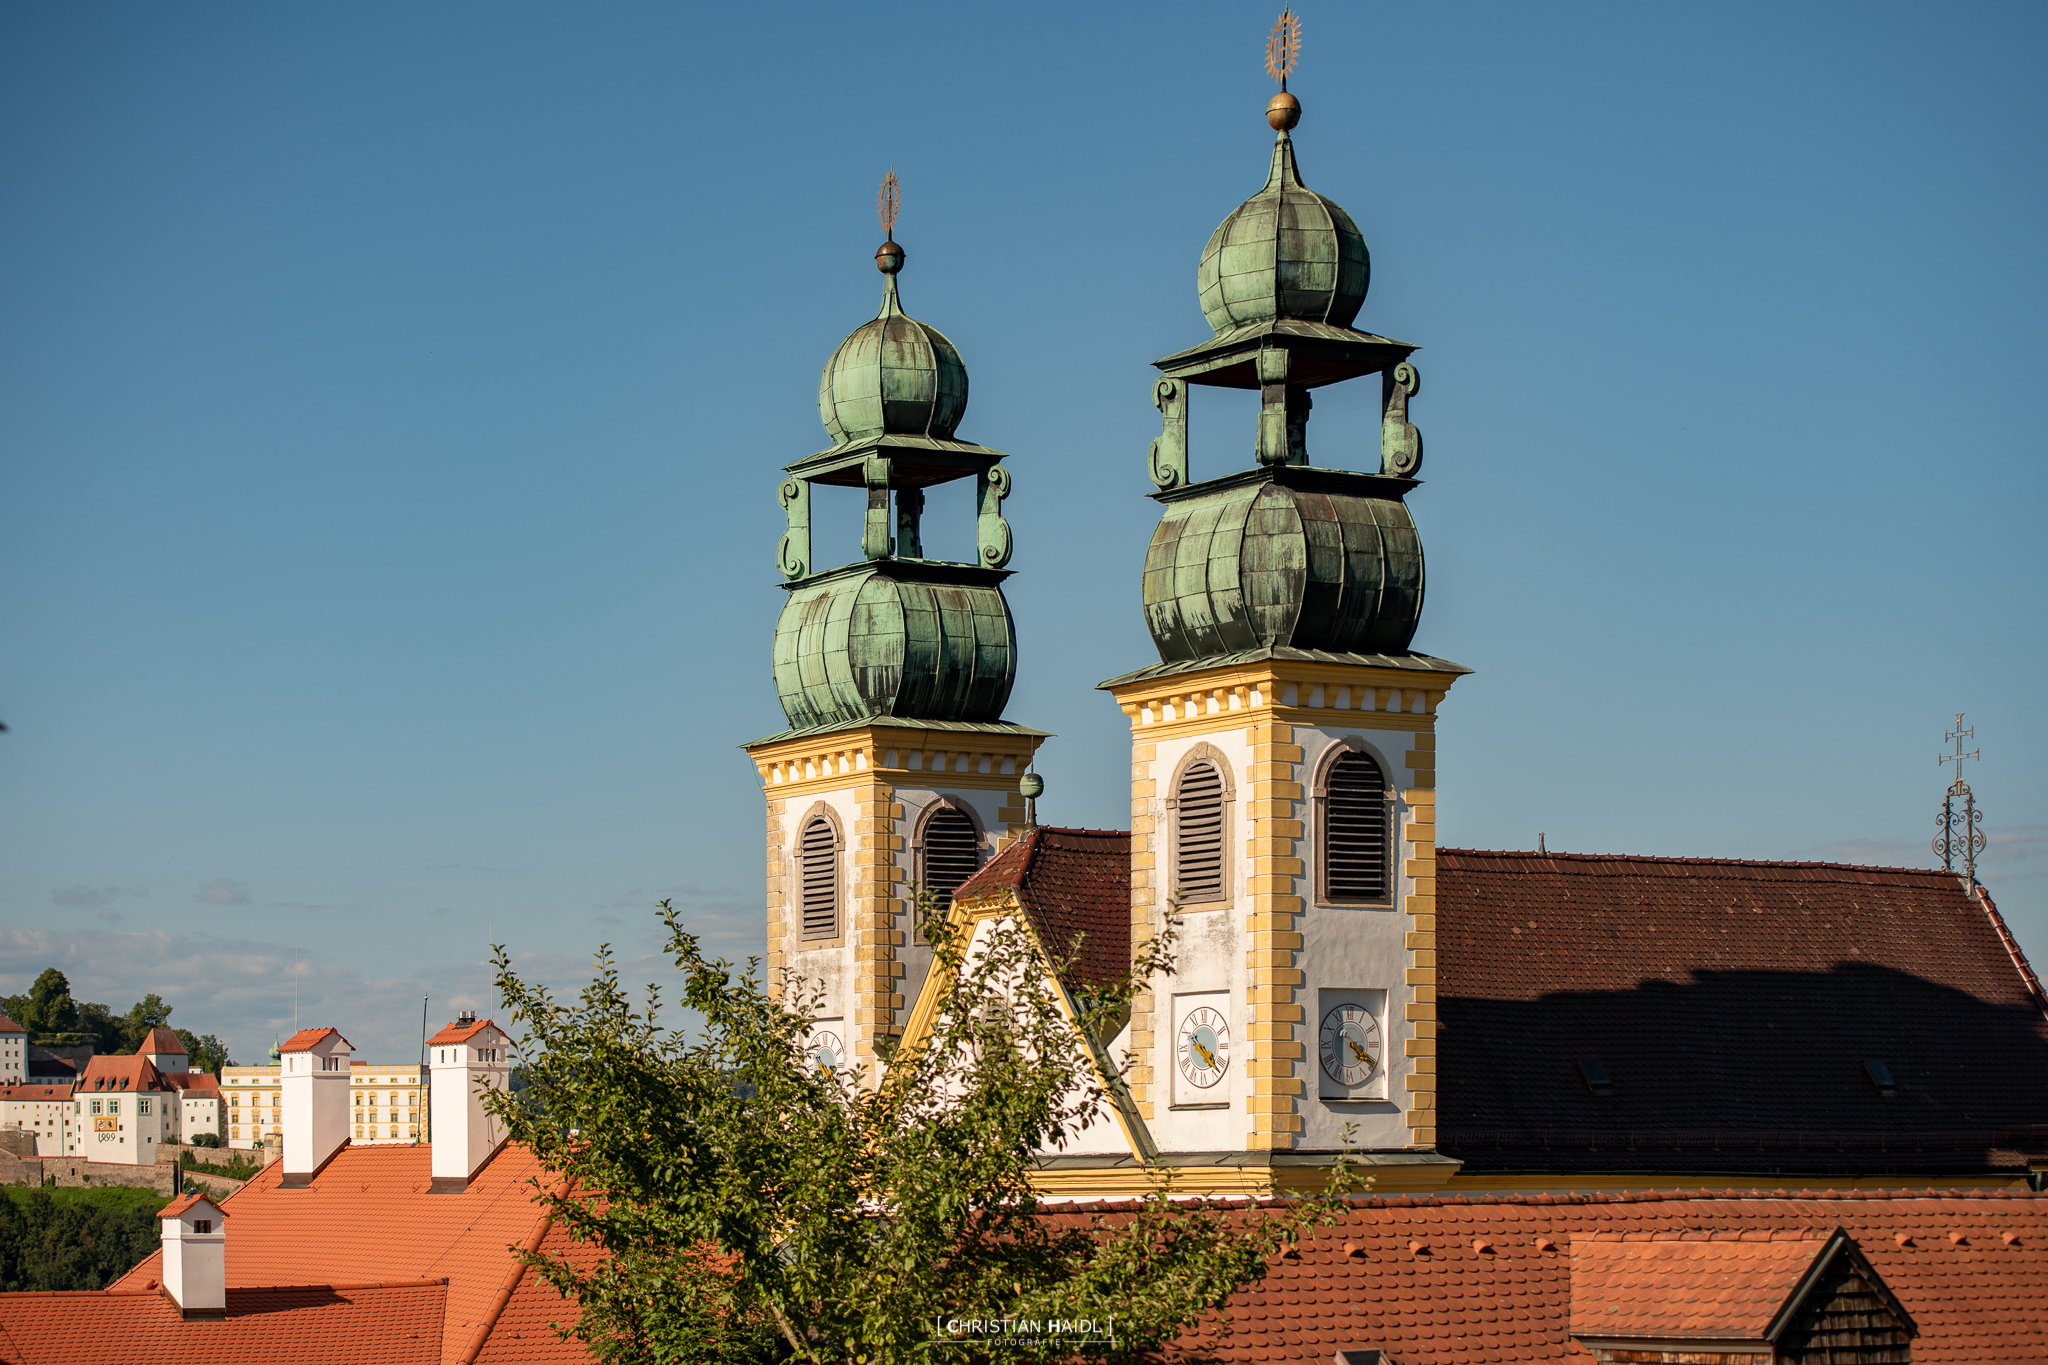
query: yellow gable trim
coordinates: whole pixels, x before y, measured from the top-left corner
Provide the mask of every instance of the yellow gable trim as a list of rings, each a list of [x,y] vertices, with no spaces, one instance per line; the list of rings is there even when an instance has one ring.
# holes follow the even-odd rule
[[[1099,1043],[1080,1027],[1078,1007],[1051,968],[1050,958],[1012,888],[996,894],[953,901],[948,910],[948,922],[958,931],[966,931],[983,920],[1014,918],[1021,922],[1037,947],[1041,967],[1069,1024],[1082,1039],[1098,1079],[1109,1096],[1109,1107],[1115,1116],[1130,1152],[1144,1162],[1156,1158],[1159,1150],[1124,1087],[1113,1078]],[[926,977],[898,1045],[898,1052],[920,1048],[931,1035],[942,987],[941,964],[935,960]]]

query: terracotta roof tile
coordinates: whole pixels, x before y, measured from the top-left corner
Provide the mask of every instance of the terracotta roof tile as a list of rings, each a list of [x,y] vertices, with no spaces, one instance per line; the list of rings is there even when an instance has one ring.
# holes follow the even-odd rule
[[[94,1055],[71,1087],[77,1093],[102,1092],[108,1091],[134,1093],[160,1092],[174,1089],[154,1065],[140,1055]]]
[[[25,1034],[27,1031],[3,1013],[0,1013],[0,1033],[16,1033]]]
[[[1981,1191],[1862,1191],[1834,1196],[1634,1194],[1376,1198],[1360,1201],[1334,1225],[1305,1238],[1301,1258],[1275,1260],[1263,1281],[1231,1299],[1232,1336],[1205,1344],[1224,1362],[1327,1360],[1338,1349],[1381,1349],[1405,1365],[1461,1365],[1472,1360],[1552,1361],[1574,1354],[1575,1315],[1582,1313],[1580,1265],[1620,1268],[1591,1292],[1595,1304],[1639,1293],[1645,1323],[1669,1323],[1671,1313],[1697,1313],[1700,1326],[1754,1320],[1754,1302],[1783,1284],[1784,1262],[1805,1266],[1839,1223],[1920,1328],[1912,1348],[1915,1365],[1995,1365],[2048,1359],[2048,1201],[2024,1191]],[[1630,1288],[1636,1267],[1668,1260],[1672,1268],[1641,1276],[1682,1282]],[[1081,1217],[1116,1204],[1064,1205],[1060,1217]],[[1734,1269],[1717,1290],[1709,1260]],[[1913,1247],[1900,1247],[1893,1235],[1911,1229],[1920,1235]],[[1427,1243],[1427,1255],[1409,1255],[1410,1241]],[[1347,1242],[1367,1249],[1363,1257],[1343,1254]]]
[[[1130,970],[1130,835],[1126,832],[1038,826],[1027,832],[962,884],[954,898],[962,901],[1012,890],[1048,952],[1061,956],[1078,951],[1070,974],[1071,984],[1104,984],[1122,979]]]
[[[462,1193],[431,1193],[431,1146],[344,1146],[305,1189],[281,1189],[282,1163],[272,1163],[219,1204],[233,1218],[225,1239],[229,1289],[284,1283],[361,1282],[448,1277],[446,1317],[434,1360],[456,1365],[491,1314],[514,1267],[513,1248],[530,1240],[544,1219],[530,1183],[541,1171],[526,1149],[509,1144],[481,1166]],[[115,1285],[116,1290],[139,1290],[160,1279],[161,1254],[154,1253]],[[551,1361],[585,1360],[579,1345],[557,1343]]]
[[[2028,1157],[2048,1155],[2048,1025],[2030,973],[1991,906],[1945,873],[1826,864],[1438,850],[1441,1148],[1472,1169],[1723,1171],[1763,1167],[1831,1173],[2024,1169]],[[1613,1082],[1611,1095],[1589,1090],[1577,1063],[1597,1059]],[[1885,1096],[1863,1068],[1866,1060],[1884,1063],[1897,1085]]]
[[[280,1053],[298,1052],[310,1050],[331,1035],[340,1039],[343,1044],[353,1050],[353,1045],[340,1035],[338,1029],[331,1028],[311,1028],[298,1031],[277,1048]]]
[[[213,1208],[223,1220],[228,1216],[210,1194],[202,1191],[193,1191],[178,1198],[160,1210],[157,1216],[160,1221],[181,1216],[190,1208],[203,1203]]]
[[[91,1291],[0,1294],[0,1349],[9,1365],[157,1365],[164,1361],[203,1361],[210,1365],[276,1365],[280,1362],[347,1362],[351,1365],[434,1365],[439,1359],[447,1287],[436,1279],[411,1283],[228,1289],[225,1316],[217,1321],[186,1321],[168,1296],[157,1290],[122,1293]]]
[[[1828,1241],[1803,1235],[1804,1229],[1788,1237],[1730,1243],[1662,1238],[1614,1243],[1598,1240],[1575,1242],[1571,1255],[1571,1331],[1577,1336],[1760,1339]]]
[[[174,1031],[164,1027],[155,1027],[147,1034],[141,1045],[134,1050],[139,1054],[151,1053],[188,1055],[186,1049],[178,1039]]]
[[[496,1029],[494,1022],[486,1019],[467,1024],[451,1023],[427,1040],[428,1046],[461,1044],[487,1029]]]

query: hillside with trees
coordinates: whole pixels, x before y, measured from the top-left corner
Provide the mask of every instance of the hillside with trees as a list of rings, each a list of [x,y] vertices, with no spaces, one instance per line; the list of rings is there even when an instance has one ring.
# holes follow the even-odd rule
[[[0,998],[0,1010],[28,1031],[31,1044],[61,1046],[90,1043],[99,1054],[133,1054],[154,1027],[167,1027],[174,1008],[153,991],[118,1015],[106,1004],[74,1000],[67,976],[55,967],[42,971],[27,993]],[[194,1069],[216,1075],[232,1062],[226,1044],[213,1034],[197,1035],[180,1027],[172,1030],[186,1049]]]

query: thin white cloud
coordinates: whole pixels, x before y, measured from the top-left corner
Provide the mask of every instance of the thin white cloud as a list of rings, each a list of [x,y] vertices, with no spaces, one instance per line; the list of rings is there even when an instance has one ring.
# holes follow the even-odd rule
[[[195,891],[193,900],[201,903],[227,905],[245,905],[250,903],[249,883],[220,877]]]
[[[2027,823],[2019,825],[1989,828],[1986,832],[1986,848],[1979,861],[1985,863],[2009,863],[2027,861],[2048,852],[2048,823]]]

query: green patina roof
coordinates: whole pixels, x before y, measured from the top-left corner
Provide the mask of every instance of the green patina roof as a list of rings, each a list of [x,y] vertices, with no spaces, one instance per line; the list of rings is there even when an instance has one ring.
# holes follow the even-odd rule
[[[968,374],[956,348],[940,331],[905,315],[900,305],[895,273],[888,273],[882,305],[876,318],[856,329],[840,343],[821,374],[818,402],[821,419],[836,445],[883,435],[916,435],[949,441],[963,416],[968,398]]]
[[[1157,495],[1167,507],[1148,549],[1142,586],[1146,620],[1162,660],[1170,663],[1278,646],[1345,653],[1404,654],[1420,621],[1424,584],[1422,548],[1403,495],[1415,481],[1283,464],[1246,471]]]
[[[1417,653],[1377,654],[1301,649],[1289,647],[1270,647],[1152,665],[1122,674],[1097,684],[1098,689],[1109,689],[1129,683],[1251,663],[1273,661],[1333,664],[1417,671],[1445,672],[1463,675],[1475,670],[1448,660]]]
[[[792,729],[802,730],[885,717],[960,722],[999,721],[1016,673],[1014,627],[1000,587],[1005,571],[925,560],[878,559],[807,577],[786,585],[789,595],[777,623],[773,651],[776,689]]]
[[[1290,138],[1284,130],[1277,135],[1266,185],[1221,222],[1204,248],[1198,272],[1199,297],[1205,317],[1216,332],[1278,318],[1307,320],[1347,330],[1366,298],[1370,275],[1370,256],[1361,232],[1341,207],[1301,185]]]
[[[795,729],[788,729],[751,741],[738,747],[749,749],[768,743],[826,735],[837,731],[872,726],[883,726],[937,734],[998,734],[1032,736],[1043,738],[1053,737],[1053,733],[1006,721],[982,722],[939,721],[890,716],[836,722]]]

